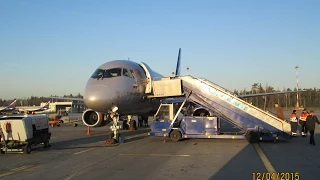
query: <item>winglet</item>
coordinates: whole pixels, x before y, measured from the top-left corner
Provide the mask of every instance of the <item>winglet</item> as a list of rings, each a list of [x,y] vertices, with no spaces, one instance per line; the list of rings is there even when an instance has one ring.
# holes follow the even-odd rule
[[[179,48],[178,58],[176,68],[175,76],[180,76],[180,66],[181,52],[181,48]]]

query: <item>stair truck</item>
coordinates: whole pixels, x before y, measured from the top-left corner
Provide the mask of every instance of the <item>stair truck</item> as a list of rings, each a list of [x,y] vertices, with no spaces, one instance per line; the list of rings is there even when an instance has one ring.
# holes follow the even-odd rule
[[[151,136],[156,136],[169,137],[173,141],[179,141],[183,139],[190,138],[216,138],[239,139],[245,139],[245,136],[241,133],[239,136],[238,132],[223,133],[219,130],[221,130],[221,117],[213,115],[214,113],[209,111],[207,116],[200,115],[195,113],[192,107],[193,101],[187,101],[187,97],[182,103],[180,102],[168,101],[162,102],[153,118],[154,120],[151,126],[151,132],[148,134]]]
[[[183,97],[185,98],[182,104],[177,106],[172,103],[161,103],[156,114],[154,116],[154,120],[151,126],[150,136],[169,136],[174,142],[184,138],[216,138],[245,139],[252,143],[263,141],[268,141],[287,140],[291,139],[291,128],[290,124],[244,101],[227,90],[209,81],[189,76],[181,76],[168,79],[163,79],[153,82],[153,94],[148,98],[168,98],[175,99]],[[204,116],[199,116],[188,113],[188,108],[184,107],[186,101],[192,101],[213,112],[218,115],[212,116],[208,113]],[[220,126],[222,118],[244,131],[237,133],[220,133]]]
[[[23,152],[27,154],[31,153],[32,146],[35,146],[40,144],[44,144],[44,148],[50,147],[49,143],[51,136],[48,119],[46,115],[25,115],[23,116],[5,116],[0,118],[0,148],[1,154],[8,152]]]

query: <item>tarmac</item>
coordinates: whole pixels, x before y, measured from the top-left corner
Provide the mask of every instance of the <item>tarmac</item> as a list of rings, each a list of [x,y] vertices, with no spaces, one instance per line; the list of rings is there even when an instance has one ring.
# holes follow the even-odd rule
[[[45,149],[41,146],[32,149],[31,154],[15,153],[0,154],[0,179],[6,180],[19,179],[29,180],[33,179],[64,180],[91,179],[154,179],[158,180],[185,179],[210,179],[219,180],[234,179],[241,180],[254,179],[269,180],[271,174],[275,175],[276,179],[313,180],[319,179],[320,161],[320,126],[316,126],[316,146],[309,145],[309,138],[297,137],[285,142],[261,142],[257,144],[251,144],[244,140],[202,139],[190,139],[177,142],[173,142],[168,138],[148,136],[149,128],[139,128],[135,131],[123,130],[122,133],[125,137],[125,142],[118,145],[107,146],[105,142],[110,132],[109,127],[91,128],[91,135],[87,135],[87,129],[83,124],[73,128],[69,122],[59,127],[52,128],[51,148]]]

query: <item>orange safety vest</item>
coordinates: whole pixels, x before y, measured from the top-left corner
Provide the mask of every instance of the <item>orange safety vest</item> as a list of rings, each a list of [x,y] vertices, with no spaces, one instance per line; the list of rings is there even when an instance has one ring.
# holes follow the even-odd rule
[[[302,112],[300,116],[300,120],[302,121],[306,121],[306,119],[309,114],[310,113],[306,113]]]
[[[290,121],[293,122],[297,122],[298,119],[297,118],[296,113],[291,113],[290,117]]]

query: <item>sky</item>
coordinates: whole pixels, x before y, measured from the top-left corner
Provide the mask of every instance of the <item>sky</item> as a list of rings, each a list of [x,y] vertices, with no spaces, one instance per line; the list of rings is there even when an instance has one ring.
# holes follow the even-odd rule
[[[181,47],[181,67],[182,74],[187,74],[186,67],[190,68],[188,74],[197,77],[203,77],[230,90],[250,89],[253,83],[267,84],[279,90],[296,87],[296,66],[299,66],[299,88],[320,88],[319,72],[320,62],[320,20],[320,1],[283,0],[279,1],[229,0],[224,1],[216,0],[200,0],[196,1],[182,0],[138,0],[132,1],[112,0],[56,0],[52,1],[34,0],[1,0],[0,8],[0,98],[5,99],[21,98],[33,96],[43,96],[73,94],[83,94],[86,82],[97,67],[106,62],[119,59],[130,59],[131,61],[147,63],[151,68],[165,76],[169,76],[175,69],[178,51]]]

